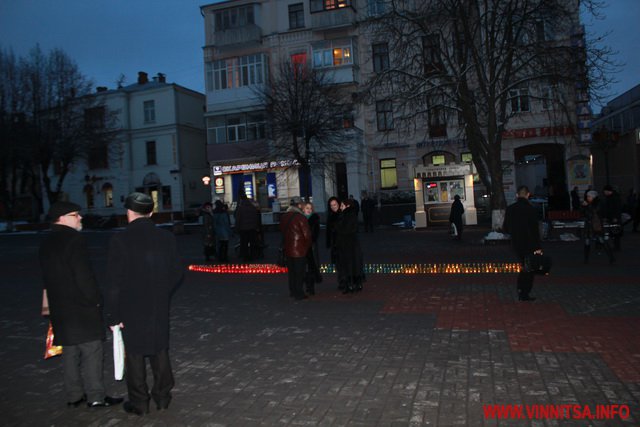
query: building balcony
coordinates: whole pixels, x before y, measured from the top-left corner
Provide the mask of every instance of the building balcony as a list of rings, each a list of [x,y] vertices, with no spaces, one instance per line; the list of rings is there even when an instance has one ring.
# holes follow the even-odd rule
[[[356,11],[351,7],[342,7],[344,8],[339,8],[314,12],[311,13],[311,25],[314,30],[324,30],[328,29],[354,25],[356,22]]]
[[[234,28],[221,31],[211,32],[206,44],[215,46],[217,48],[222,49],[228,46],[234,46],[246,44],[260,43],[262,35],[262,28],[255,24],[248,24],[238,28]]]
[[[355,65],[345,65],[338,67],[334,67],[322,69],[326,75],[329,81],[333,84],[342,84],[357,83],[359,82],[357,68]]]

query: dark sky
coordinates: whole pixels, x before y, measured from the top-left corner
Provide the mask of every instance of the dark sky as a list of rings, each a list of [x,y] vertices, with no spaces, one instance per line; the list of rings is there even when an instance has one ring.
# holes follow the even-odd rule
[[[0,47],[13,50],[17,55],[23,55],[38,42],[45,52],[55,47],[63,49],[79,65],[81,72],[94,81],[97,86],[114,87],[120,74],[125,74],[127,84],[135,82],[138,71],[146,71],[151,76],[161,72],[167,74],[167,80],[198,91],[204,92],[203,62],[202,47],[204,43],[204,20],[200,13],[200,6],[218,1],[188,0],[111,0],[107,1],[81,0],[0,0]],[[640,55],[637,48],[640,44],[640,0],[609,0],[610,6],[604,10],[605,19],[597,21],[585,20],[589,36],[593,37],[611,31],[606,43],[619,53],[615,60],[625,63],[622,71],[616,76],[619,81],[610,88],[609,99],[640,84]]]

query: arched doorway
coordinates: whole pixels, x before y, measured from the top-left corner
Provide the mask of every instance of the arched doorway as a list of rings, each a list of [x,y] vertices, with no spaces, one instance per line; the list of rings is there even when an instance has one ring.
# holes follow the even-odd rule
[[[162,184],[160,179],[156,173],[150,172],[143,179],[143,187],[136,190],[143,192],[147,194],[153,199],[154,205],[153,212],[156,213],[159,211],[159,199],[160,191],[162,188]]]
[[[108,183],[104,183],[102,187],[102,191],[104,199],[104,206],[107,207],[113,207],[113,188],[112,184]]]
[[[567,187],[564,152],[564,146],[557,144],[535,144],[518,148],[514,150],[516,182],[517,186],[527,185],[534,196],[540,198],[546,198],[548,202],[548,208],[552,210],[568,210],[570,201]]]

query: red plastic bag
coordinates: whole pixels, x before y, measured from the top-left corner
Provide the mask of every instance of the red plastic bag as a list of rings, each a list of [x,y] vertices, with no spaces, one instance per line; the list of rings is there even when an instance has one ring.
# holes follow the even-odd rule
[[[62,354],[62,346],[57,346],[53,345],[54,339],[54,334],[51,322],[49,324],[46,340],[46,348],[44,356],[44,360],[52,357],[57,356]]]

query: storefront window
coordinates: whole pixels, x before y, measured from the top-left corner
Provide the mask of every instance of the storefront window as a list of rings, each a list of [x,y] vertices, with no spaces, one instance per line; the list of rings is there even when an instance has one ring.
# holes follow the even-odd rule
[[[440,165],[444,165],[445,163],[445,155],[443,154],[439,154],[437,155],[433,155],[432,158],[432,164],[435,166]]]
[[[452,201],[456,195],[460,196],[461,200],[465,201],[465,194],[464,181],[461,177],[460,179],[452,179],[440,181],[435,181],[425,182],[424,187],[424,191],[426,196],[425,203],[448,203]]]

